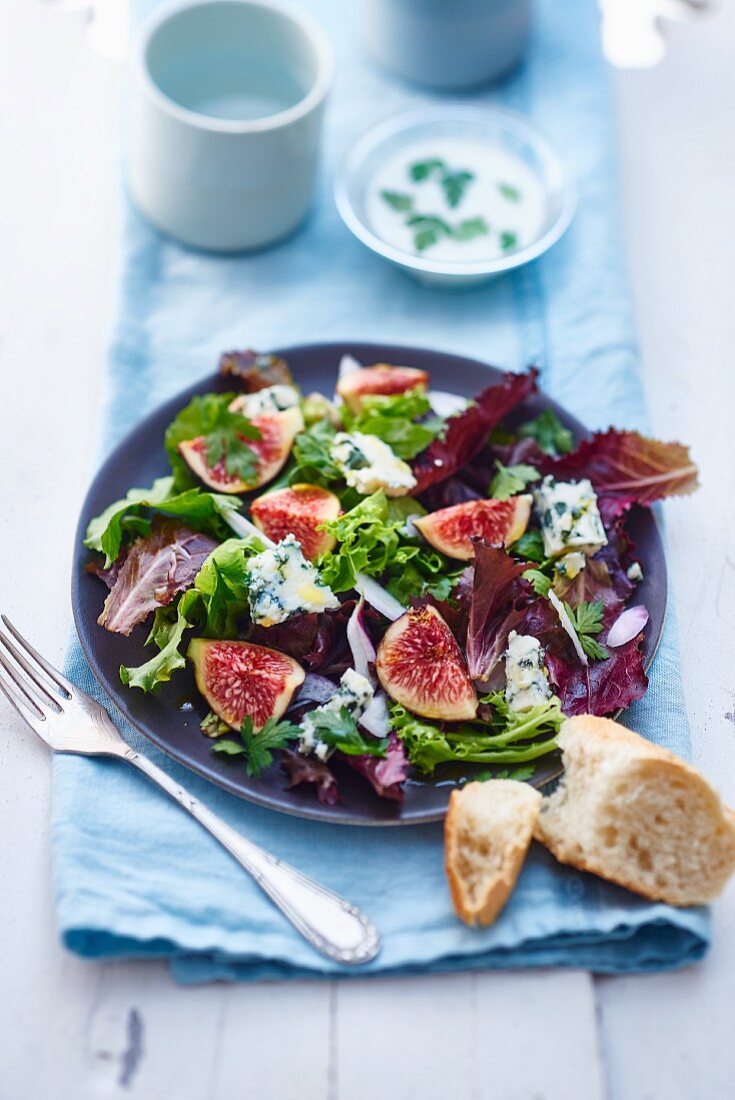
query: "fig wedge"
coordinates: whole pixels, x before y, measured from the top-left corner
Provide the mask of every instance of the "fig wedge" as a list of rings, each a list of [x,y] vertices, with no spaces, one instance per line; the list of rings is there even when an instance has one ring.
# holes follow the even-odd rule
[[[425,717],[454,721],[469,720],[475,717],[478,704],[477,696],[460,649],[446,622],[434,607],[428,606],[408,611],[390,625],[378,647],[375,667],[378,679],[389,696],[412,712]]]
[[[321,487],[304,483],[300,483],[289,487],[273,490],[257,498],[250,506],[251,517],[258,529],[274,542],[279,542],[289,534],[293,534],[300,543],[304,556],[310,561],[314,561],[335,546],[337,538],[318,528],[326,521],[336,519],[341,510],[340,501],[335,494]]]
[[[354,371],[347,374],[338,381],[336,391],[354,414],[359,411],[363,397],[377,395],[392,396],[416,389],[424,392],[428,388],[429,376],[426,371],[414,368],[384,364],[379,364]]]
[[[277,650],[241,641],[222,641],[198,638],[191,641],[187,654],[194,666],[197,687],[215,713],[233,729],[239,730],[246,716],[252,718],[254,730],[259,730],[269,718],[280,718],[286,710],[297,687],[301,685],[305,677],[304,671],[296,661]]]
[[[258,456],[255,477],[250,483],[228,473],[223,458],[213,467],[207,463],[204,437],[179,443],[178,450],[192,471],[210,488],[220,493],[230,494],[239,493],[258,488],[274,478],[286,462],[295,437],[304,427],[303,418],[299,408],[295,407],[278,412],[254,416],[250,422],[261,432],[260,440],[243,439]],[[247,398],[243,395],[231,403],[230,409],[235,412]]]
[[[470,539],[474,537],[481,537],[494,545],[510,545],[522,536],[528,526],[533,498],[529,495],[522,495],[502,501],[492,499],[471,501],[439,510],[414,520],[415,525],[429,544],[447,556],[459,560],[468,561],[474,558],[474,549]]]

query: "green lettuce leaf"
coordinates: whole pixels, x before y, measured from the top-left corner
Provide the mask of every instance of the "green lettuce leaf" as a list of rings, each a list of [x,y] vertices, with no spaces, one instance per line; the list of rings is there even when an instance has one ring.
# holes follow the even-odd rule
[[[103,552],[106,556],[105,569],[118,557],[125,534],[131,532],[139,535],[151,527],[144,513],[148,510],[180,518],[197,530],[203,530],[217,538],[223,537],[229,529],[223,519],[226,514],[239,508],[240,501],[229,496],[206,492],[199,489],[190,489],[180,493],[176,491],[173,476],[157,478],[149,489],[131,488],[125,497],[112,503],[99,515],[91,520],[87,529],[84,545],[90,549]]]
[[[185,631],[195,625],[200,604],[200,595],[194,590],[189,590],[180,597],[174,619],[162,609],[155,614],[154,625],[148,640],[153,641],[160,647],[158,653],[142,665],[135,667],[120,666],[120,678],[123,684],[137,688],[147,693],[152,691],[159,683],[170,681],[172,673],[185,666],[185,658],[179,650]]]
[[[362,398],[360,411],[355,415],[345,409],[342,414],[346,429],[376,436],[389,445],[396,455],[404,460],[414,458],[444,431],[445,421],[437,416],[427,416],[431,411],[430,401],[424,394],[414,390],[399,395],[373,395]],[[420,417],[426,418],[420,423],[414,422]]]

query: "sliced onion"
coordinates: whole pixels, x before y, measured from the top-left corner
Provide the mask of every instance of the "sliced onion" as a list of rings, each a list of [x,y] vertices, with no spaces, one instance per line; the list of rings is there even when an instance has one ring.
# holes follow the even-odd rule
[[[350,355],[343,355],[338,366],[338,377],[340,380],[362,369],[360,362]]]
[[[390,731],[389,718],[386,697],[383,692],[379,692],[373,698],[363,714],[359,719],[359,724],[376,737],[382,738],[388,736]]]
[[[466,409],[469,403],[468,399],[460,396],[456,394],[445,391],[430,390],[428,397],[433,411],[438,415],[446,418],[462,412]]]
[[[398,619],[406,610],[391,594],[372,578],[362,573],[357,573],[355,588],[368,604],[391,621]]]
[[[588,667],[588,659],[582,647],[577,633],[566,610],[561,602],[552,589],[550,589],[548,595],[550,601],[556,610],[563,628],[568,635],[582,664]]]
[[[644,605],[638,605],[623,611],[611,627],[606,640],[606,644],[613,648],[621,646],[633,639],[643,630],[649,619],[649,614]]]
[[[347,637],[352,654],[355,671],[364,677],[371,683],[375,684],[375,678],[370,666],[375,661],[376,651],[364,623],[363,617],[365,602],[361,596],[348,621],[346,629]]]
[[[227,511],[223,517],[232,530],[241,538],[246,538],[250,536],[255,536],[267,547],[272,547],[277,544],[262,533],[253,523],[240,513],[235,511]]]

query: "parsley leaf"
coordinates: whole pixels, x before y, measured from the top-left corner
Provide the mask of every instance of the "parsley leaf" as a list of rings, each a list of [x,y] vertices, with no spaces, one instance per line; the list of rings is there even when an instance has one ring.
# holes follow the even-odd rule
[[[441,184],[448,206],[454,209],[460,204],[467,186],[475,177],[473,173],[463,170],[452,172],[445,170],[442,175]],[[476,219],[476,221],[482,221],[482,219]]]
[[[445,162],[437,158],[430,158],[423,161],[416,162],[410,166],[409,171],[410,178],[415,182],[420,182],[426,179],[438,170],[443,170],[445,166]]]
[[[592,603],[580,602],[575,609],[565,602],[564,607],[579,638],[580,643],[586,655],[592,660],[605,660],[610,656],[607,650],[595,640],[593,636],[599,634],[603,628],[602,618],[604,610],[604,605],[600,600]]]
[[[178,452],[179,443],[204,436],[208,465],[214,465],[223,460],[227,472],[246,481],[254,481],[258,458],[256,453],[245,440],[257,440],[262,437],[257,427],[241,414],[229,411],[229,406],[235,397],[235,393],[221,394],[210,393],[195,396],[187,406],[180,411],[165,432],[165,446],[173,472],[176,489],[184,489],[196,484],[196,480]]]
[[[533,438],[544,453],[552,455],[559,455],[568,453],[573,449],[574,443],[571,431],[563,425],[552,409],[546,409],[536,418],[520,427],[518,433],[520,438]]]
[[[413,204],[413,199],[409,194],[387,190],[383,190],[380,195],[384,201],[395,210],[400,211],[411,211]]]
[[[518,237],[516,233],[512,231],[502,231],[500,234],[500,246],[503,251],[510,251],[516,247],[518,242]]]
[[[501,500],[506,500],[525,489],[526,485],[536,480],[540,477],[539,471],[533,466],[526,464],[519,464],[506,467],[496,460],[495,465],[498,472],[494,477],[489,488],[489,496],[494,499]]]
[[[244,756],[247,775],[257,779],[271,763],[274,751],[285,748],[291,742],[299,738],[301,732],[299,726],[286,720],[279,721],[270,717],[259,731],[254,731],[252,717],[248,716],[244,719],[240,732],[241,744],[230,738],[218,739],[212,747],[213,751],[224,755]]]
[[[451,229],[451,235],[453,239],[460,241],[470,240],[481,235],[487,235],[489,232],[489,226],[483,217],[474,217],[476,218],[466,219]]]
[[[532,778],[536,771],[536,764],[522,765],[515,768],[505,768],[492,771],[488,769],[482,771],[471,777],[475,781],[481,782],[496,779],[509,779],[521,782],[527,781]]]
[[[497,189],[503,197],[509,201],[518,202],[521,197],[521,193],[519,189],[513,185],[503,182],[499,182],[497,185]]]
[[[365,755],[384,756],[389,744],[388,738],[379,739],[371,736],[366,738],[359,729],[356,720],[346,707],[341,707],[339,711],[318,709],[309,712],[308,716],[314,729],[314,735],[317,740],[327,744],[330,748],[348,755]]]

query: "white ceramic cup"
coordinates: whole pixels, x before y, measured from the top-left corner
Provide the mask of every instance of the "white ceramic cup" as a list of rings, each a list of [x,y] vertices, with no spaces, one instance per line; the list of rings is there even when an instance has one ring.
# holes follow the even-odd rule
[[[362,38],[368,54],[386,70],[406,80],[438,90],[458,91],[498,79],[517,63],[527,42],[531,15],[531,0],[360,0],[360,17]]]
[[[156,11],[141,28],[132,60],[132,111],[128,167],[129,190],[137,207],[155,226],[188,245],[208,250],[227,252],[260,248],[289,234],[305,216],[313,196],[324,104],[333,76],[333,55],[327,37],[313,19],[297,8],[269,0],[184,0]]]

